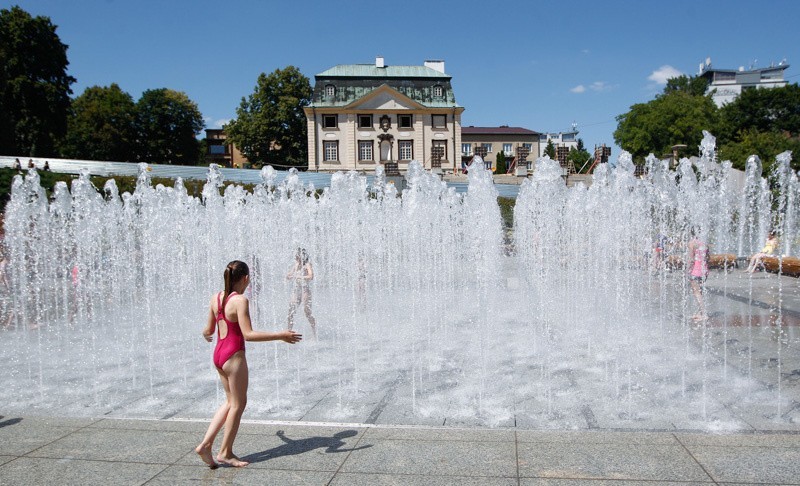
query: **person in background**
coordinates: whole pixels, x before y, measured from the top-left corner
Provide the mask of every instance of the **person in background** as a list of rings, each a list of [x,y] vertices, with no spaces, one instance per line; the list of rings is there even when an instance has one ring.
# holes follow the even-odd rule
[[[693,294],[697,303],[698,311],[691,317],[695,321],[701,321],[707,318],[707,315],[703,296],[704,284],[709,273],[708,263],[709,253],[708,246],[699,236],[697,230],[691,229],[691,238],[688,244],[688,260],[687,264],[688,276]]]
[[[776,235],[775,231],[770,231],[764,246],[761,251],[751,256],[749,264],[746,270],[749,273],[754,273],[758,268],[762,266],[764,257],[773,256],[778,248],[779,241]]]
[[[43,169],[43,171],[48,172],[52,171],[51,170],[48,161],[45,161]]]
[[[289,330],[293,329],[294,321],[294,315],[298,305],[302,303],[304,307],[304,311],[310,325],[314,339],[317,337],[316,328],[316,321],[312,313],[311,302],[312,304],[312,296],[310,284],[314,277],[313,267],[310,261],[307,251],[303,248],[297,248],[294,262],[290,270],[287,274],[286,278],[293,281],[292,293],[287,320]]]

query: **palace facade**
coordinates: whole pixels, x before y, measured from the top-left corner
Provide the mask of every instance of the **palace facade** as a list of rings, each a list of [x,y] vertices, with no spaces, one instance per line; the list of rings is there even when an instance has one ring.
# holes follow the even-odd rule
[[[311,104],[304,108],[308,125],[308,169],[314,171],[334,171],[345,170],[374,171],[378,165],[384,165],[389,173],[396,171],[405,172],[410,161],[417,160],[427,169],[454,172],[461,159],[461,115],[464,109],[456,103],[450,76],[445,73],[444,61],[426,61],[420,66],[399,66],[387,65],[382,57],[377,57],[374,64],[338,65],[316,75]]]

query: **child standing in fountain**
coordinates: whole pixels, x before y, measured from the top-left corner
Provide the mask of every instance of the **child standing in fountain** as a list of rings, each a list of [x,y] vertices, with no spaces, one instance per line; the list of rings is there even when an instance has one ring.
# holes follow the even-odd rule
[[[313,268],[307,252],[304,248],[297,248],[295,256],[295,260],[290,270],[287,274],[286,278],[293,281],[293,285],[290,303],[287,320],[287,328],[292,331],[294,323],[294,315],[299,304],[303,304],[305,314],[311,327],[313,337],[316,341],[317,336],[316,329],[316,322],[312,312],[311,303],[312,297],[310,283],[314,276]]]
[[[224,291],[217,293],[211,298],[207,323],[203,331],[203,336],[208,342],[212,341],[215,329],[217,329],[217,343],[214,351],[213,360],[225,391],[226,399],[215,414],[202,441],[195,450],[202,460],[212,469],[218,466],[212,454],[212,445],[221,428],[225,426],[221,447],[216,459],[219,463],[241,468],[249,464],[234,455],[232,448],[246,403],[248,383],[248,369],[245,353],[245,341],[264,341],[281,340],[293,345],[301,340],[302,336],[290,330],[275,332],[254,331],[250,320],[249,301],[243,294],[250,282],[249,267],[241,261],[232,261],[227,266],[224,273]]]
[[[689,279],[692,291],[698,306],[698,312],[691,318],[695,321],[701,321],[707,318],[703,295],[703,289],[704,283],[709,273],[708,262],[709,253],[707,244],[703,240],[697,236],[697,230],[691,229],[691,238],[688,244],[688,257]]]

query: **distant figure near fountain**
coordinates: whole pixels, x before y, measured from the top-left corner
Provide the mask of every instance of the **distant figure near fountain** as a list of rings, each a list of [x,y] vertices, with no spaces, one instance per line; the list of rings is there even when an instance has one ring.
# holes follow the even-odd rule
[[[708,247],[704,240],[700,238],[696,229],[692,227],[691,234],[691,238],[688,244],[688,258],[689,278],[693,295],[694,295],[697,305],[697,312],[691,317],[695,321],[701,321],[707,318],[706,310],[703,298],[703,288],[709,273],[709,267],[708,262],[709,254]]]
[[[779,245],[779,241],[775,232],[774,231],[770,231],[764,246],[760,252],[756,253],[750,257],[750,262],[746,271],[753,274],[758,268],[763,266],[763,261],[764,257],[773,256]]]
[[[307,252],[304,248],[297,248],[294,262],[286,278],[293,281],[293,285],[287,321],[289,331],[293,329],[294,321],[294,315],[299,304],[303,304],[305,314],[311,327],[313,338],[317,339],[316,326],[316,321],[313,315],[311,306],[312,296],[310,287],[310,283],[314,276],[313,268]]]

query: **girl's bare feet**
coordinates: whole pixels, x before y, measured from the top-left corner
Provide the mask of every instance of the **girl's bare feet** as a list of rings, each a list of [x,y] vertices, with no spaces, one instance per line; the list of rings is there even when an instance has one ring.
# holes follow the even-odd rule
[[[216,469],[219,465],[214,461],[213,457],[210,444],[205,446],[201,444],[194,450],[206,464],[212,469]]]
[[[250,463],[242,460],[233,454],[231,457],[224,457],[218,454],[216,458],[219,463],[227,465],[233,467],[244,467]]]

